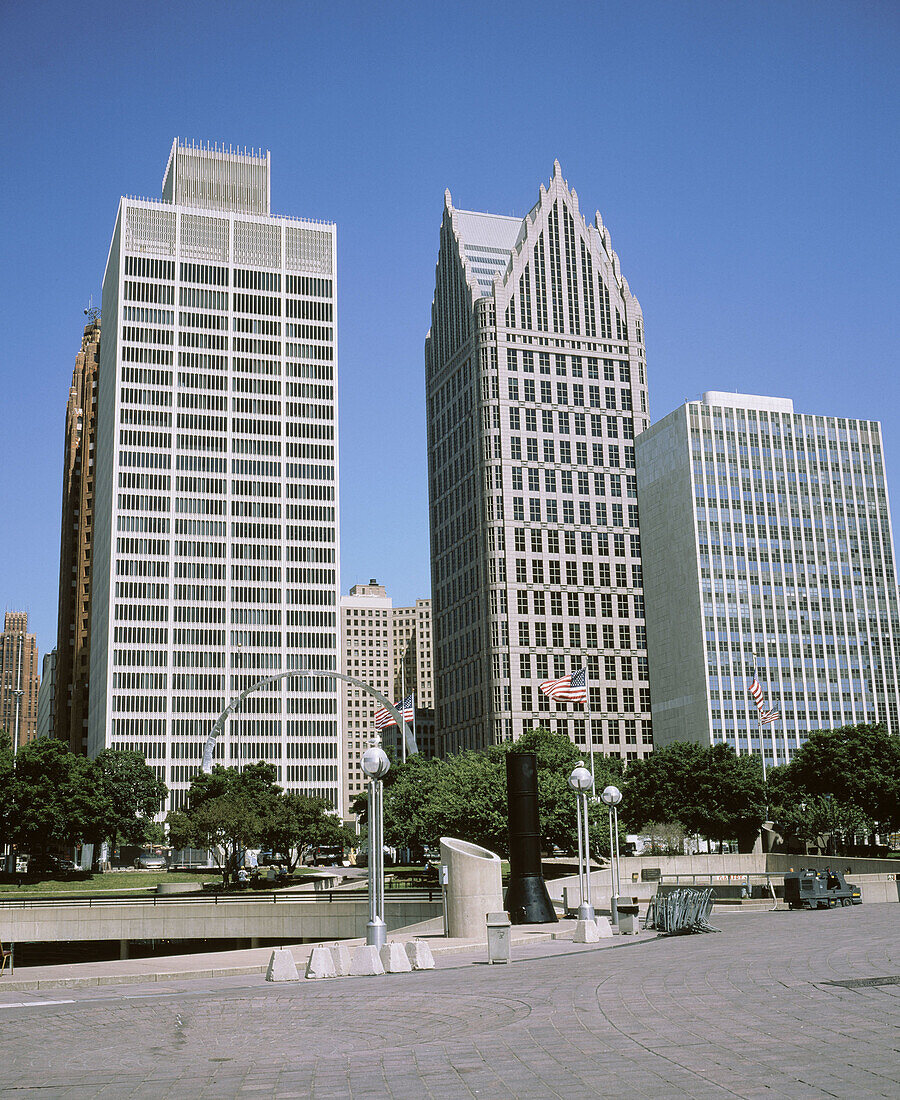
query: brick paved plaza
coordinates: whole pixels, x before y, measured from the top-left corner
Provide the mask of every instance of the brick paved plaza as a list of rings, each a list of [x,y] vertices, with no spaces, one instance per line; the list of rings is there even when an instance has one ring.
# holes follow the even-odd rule
[[[53,1097],[259,1097],[522,1098],[597,1096],[723,1098],[899,1097],[900,1093],[900,906],[877,905],[832,911],[761,913],[715,917],[722,934],[665,939],[616,939],[596,948],[549,940],[516,949],[512,966],[484,966],[484,949],[441,957],[436,971],[362,979],[268,985],[257,976],[29,992],[0,989],[0,1095]],[[842,985],[863,979],[892,979],[883,983]]]

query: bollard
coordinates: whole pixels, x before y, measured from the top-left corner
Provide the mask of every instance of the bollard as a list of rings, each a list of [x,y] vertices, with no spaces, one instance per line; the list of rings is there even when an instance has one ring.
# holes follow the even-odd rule
[[[430,946],[427,942],[420,940],[414,940],[406,943],[406,952],[413,970],[433,969],[435,966],[433,955]]]
[[[335,978],[337,974],[331,951],[323,945],[319,945],[313,948],[307,964],[305,975],[306,979],[314,979]]]
[[[397,973],[410,972],[412,968],[410,960],[402,944],[394,941],[389,941],[380,948],[380,957],[385,973]]]
[[[378,948],[374,945],[364,945],[356,948],[353,955],[350,968],[350,976],[372,976],[384,974],[384,967],[381,961]]]
[[[348,947],[342,943],[336,943],[331,945],[330,949],[337,976],[345,976],[350,973],[351,961],[351,956]]]
[[[274,949],[271,955],[266,974],[266,981],[294,981],[299,980],[299,973],[291,951],[285,948]]]

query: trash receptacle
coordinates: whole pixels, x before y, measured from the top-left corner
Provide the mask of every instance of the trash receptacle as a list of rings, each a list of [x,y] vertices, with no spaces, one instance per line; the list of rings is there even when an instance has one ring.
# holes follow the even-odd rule
[[[623,935],[637,934],[639,930],[639,922],[638,918],[639,904],[637,897],[623,896],[625,897],[617,897],[616,901],[618,916],[618,925],[619,933]]]
[[[499,963],[509,963],[511,958],[511,936],[510,932],[511,922],[507,912],[488,913],[486,917],[488,949],[488,960],[490,964]]]
[[[567,917],[577,914],[581,899],[580,889],[577,887],[567,886],[563,888],[563,896],[564,912]]]

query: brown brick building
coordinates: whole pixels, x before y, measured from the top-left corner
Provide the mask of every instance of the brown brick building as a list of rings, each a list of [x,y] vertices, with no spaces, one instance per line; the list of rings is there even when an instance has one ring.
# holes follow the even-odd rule
[[[27,612],[5,612],[4,632],[0,636],[0,728],[8,733],[15,750],[35,738],[37,726],[38,694],[40,682],[37,646],[35,636],[27,633]]]
[[[93,535],[93,499],[96,396],[100,349],[100,321],[93,318],[84,328],[81,349],[76,357],[66,414],[62,503],[56,682],[55,735],[68,742],[73,752],[87,752],[88,692],[90,654],[91,566]]]

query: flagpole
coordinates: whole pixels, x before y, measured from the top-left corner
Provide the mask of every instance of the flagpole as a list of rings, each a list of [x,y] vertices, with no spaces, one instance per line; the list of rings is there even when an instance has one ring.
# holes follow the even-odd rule
[[[405,650],[401,658],[401,710],[406,697],[405,688]],[[401,746],[402,762],[406,763],[407,753],[405,733],[405,719],[404,726],[400,731],[401,741]]]
[[[588,744],[588,749],[590,757],[590,765],[592,798],[596,798],[596,790],[594,756],[592,722],[590,702],[590,685],[589,676],[587,670],[587,661],[585,661],[585,704]]]

